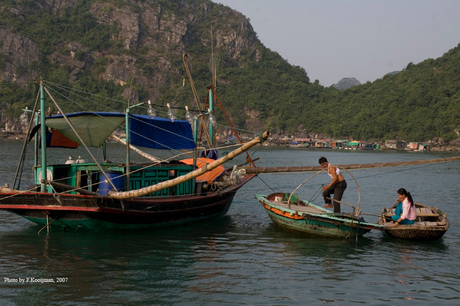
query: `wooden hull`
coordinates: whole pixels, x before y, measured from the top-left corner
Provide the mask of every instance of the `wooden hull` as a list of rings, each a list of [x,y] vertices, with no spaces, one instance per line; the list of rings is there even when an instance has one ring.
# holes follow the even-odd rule
[[[347,214],[335,214],[311,203],[306,203],[306,205],[292,205],[290,207],[285,203],[279,202],[279,198],[282,197],[283,193],[276,193],[268,196],[256,195],[256,197],[263,206],[274,224],[286,230],[311,235],[339,238],[350,238],[363,236],[372,229],[378,228],[378,225],[366,223],[362,218],[353,218]],[[311,212],[307,212],[310,208]]]
[[[431,241],[439,239],[447,232],[449,225],[448,221],[446,225],[440,226],[423,226],[413,225],[412,227],[406,226],[406,228],[390,229],[384,229],[384,232],[389,236],[395,238],[407,240],[418,241]]]
[[[443,214],[440,210],[435,207],[430,207],[416,202],[417,218],[415,223],[411,225],[400,225],[392,226],[391,217],[394,213],[394,207],[390,209],[383,208],[378,223],[384,227],[383,229],[384,233],[391,237],[401,239],[415,241],[431,241],[439,239],[446,233],[450,225],[449,221],[447,219],[447,214]]]
[[[370,229],[352,226],[325,218],[320,219],[318,218],[310,218],[306,217],[300,220],[284,217],[278,214],[268,211],[269,216],[274,224],[286,230],[306,234],[326,237],[345,238],[351,238],[356,236],[360,237],[370,231]]]
[[[163,197],[146,197],[123,200],[115,199],[105,196],[75,195],[61,195],[57,197],[49,193],[4,193],[0,195],[0,209],[9,211],[24,217],[35,223],[44,226],[49,223],[52,228],[101,230],[108,229],[138,229],[171,226],[184,224],[222,216],[226,214],[238,189],[252,179],[255,175],[245,175],[239,183],[220,191],[210,192],[200,195],[173,196]]]

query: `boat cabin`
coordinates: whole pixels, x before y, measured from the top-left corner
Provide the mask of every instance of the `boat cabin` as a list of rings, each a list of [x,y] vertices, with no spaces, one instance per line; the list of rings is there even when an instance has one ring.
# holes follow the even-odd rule
[[[60,147],[75,148],[82,144],[91,147],[101,147],[114,130],[129,121],[129,125],[127,137],[131,145],[157,149],[167,149],[178,150],[195,148],[194,138],[189,122],[181,120],[172,121],[160,117],[150,118],[149,116],[118,113],[98,113],[82,112],[69,114],[65,118],[61,115],[46,118],[46,125],[50,130],[47,137],[46,147]],[[41,192],[53,193],[66,191],[71,194],[92,194],[107,195],[110,190],[123,191],[136,190],[184,175],[196,169],[195,165],[175,161],[165,162],[157,161],[150,164],[131,164],[128,157],[128,166],[124,163],[102,163],[95,160],[91,162],[69,160],[63,164],[47,164],[46,160],[41,160],[46,166],[46,177],[47,183],[43,184],[44,176],[41,163],[35,166],[35,184],[42,185]],[[195,190],[195,178],[175,186],[163,189],[147,196],[168,196],[193,194]],[[73,129],[69,128],[67,120],[72,123]]]
[[[101,171],[96,163],[76,163],[72,164],[59,164],[47,166],[47,179],[54,182],[52,185],[46,185],[46,193],[70,191],[69,194],[90,193],[96,193],[100,195],[107,195],[109,191],[113,189],[104,175]],[[130,166],[129,188],[126,188],[127,184],[126,167],[123,165],[116,165],[109,163],[100,163],[106,175],[112,182],[118,191],[123,191],[139,189],[178,177],[186,174],[196,169],[191,165],[175,162],[177,163],[164,163],[154,166],[142,165]],[[147,196],[163,196],[186,195],[195,193],[195,178],[173,187],[166,188]],[[36,175],[35,182],[38,186],[41,181],[41,166],[36,166]]]

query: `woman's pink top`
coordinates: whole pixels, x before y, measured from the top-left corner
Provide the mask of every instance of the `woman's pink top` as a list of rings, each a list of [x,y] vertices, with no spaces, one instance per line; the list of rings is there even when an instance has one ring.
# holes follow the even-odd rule
[[[412,206],[408,198],[406,197],[402,203],[403,213],[402,211],[401,218],[402,220],[406,219],[411,220],[415,220],[416,218],[416,211],[415,207]]]

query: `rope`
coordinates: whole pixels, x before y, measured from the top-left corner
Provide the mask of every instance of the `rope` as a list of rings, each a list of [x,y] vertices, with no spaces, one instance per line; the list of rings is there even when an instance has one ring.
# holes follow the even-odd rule
[[[201,105],[201,103],[195,88],[189,65],[190,65],[190,59],[187,53],[183,52],[183,62],[186,72],[188,78],[191,86],[194,97],[195,102],[198,109],[203,110],[203,108]],[[203,130],[209,145],[211,146],[212,144],[209,133],[204,127],[205,126],[204,121],[202,117],[199,118],[199,119],[201,130],[202,132]]]
[[[296,188],[294,190],[290,195],[288,199],[287,205],[288,203],[288,207],[290,210],[290,201],[293,194],[305,183],[323,171],[325,169],[321,169],[321,170],[317,172],[313,175],[311,176],[303,182]]]
[[[322,190],[322,186],[324,185],[321,184],[317,191],[316,191],[310,199],[309,202],[312,202],[316,200],[320,194]]]
[[[41,235],[40,234],[45,228],[47,228],[47,232],[49,233],[49,229],[53,222],[54,223],[57,219],[58,218],[54,219],[52,219],[54,220],[50,223],[49,224],[47,219],[47,225],[46,225],[39,230],[37,234],[37,235]]]
[[[274,193],[276,192],[273,188],[268,185],[260,176],[257,176],[260,180],[262,182]]]
[[[360,204],[360,188],[358,183],[354,176],[351,173],[351,172],[346,169],[344,169],[353,179],[355,182],[358,189],[358,208],[357,206],[358,214],[359,216],[360,212],[360,208],[359,210]]]
[[[21,157],[17,166],[15,177],[13,184],[13,188],[16,188],[16,181],[18,181],[17,188],[20,188],[22,176],[23,171],[27,145],[29,141],[29,136],[33,128],[33,123],[37,108],[40,95],[38,92],[37,95],[32,112],[31,118],[30,118],[26,135],[27,135],[24,140],[23,146],[22,148]]]
[[[221,108],[235,134],[241,144],[243,143],[240,137],[231,121],[217,95],[214,89],[214,88],[211,87],[211,89]],[[247,151],[246,153],[248,161],[252,164],[253,167],[255,167],[255,165],[251,158],[251,157]]]
[[[18,191],[13,194],[3,197],[0,198],[0,200],[3,200],[17,196],[21,194],[22,194],[26,193],[31,192],[41,187],[39,186],[34,186],[34,187],[27,190],[16,190],[14,191]]]

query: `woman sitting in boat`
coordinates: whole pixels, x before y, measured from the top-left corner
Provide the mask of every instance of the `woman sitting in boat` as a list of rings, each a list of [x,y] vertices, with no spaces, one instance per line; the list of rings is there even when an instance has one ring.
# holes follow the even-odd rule
[[[412,197],[410,193],[404,188],[400,188],[397,192],[398,193],[398,197],[397,201],[398,203],[395,210],[395,215],[391,216],[394,222],[393,225],[404,224],[406,225],[415,223],[416,217],[416,210],[414,202]]]

